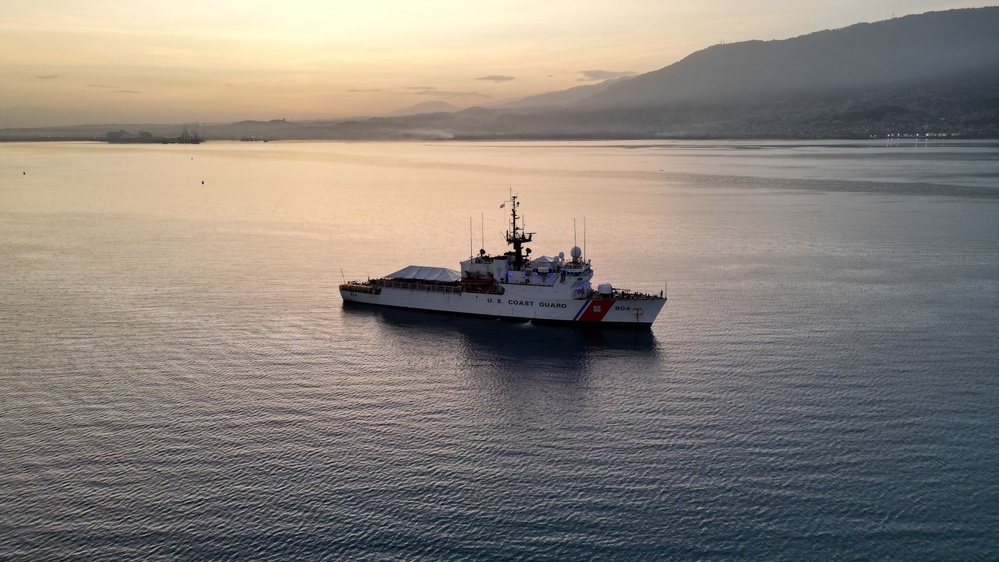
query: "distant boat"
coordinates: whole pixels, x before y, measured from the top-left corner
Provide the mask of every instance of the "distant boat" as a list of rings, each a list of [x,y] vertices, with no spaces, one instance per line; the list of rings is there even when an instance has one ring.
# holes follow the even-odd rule
[[[344,302],[515,320],[595,326],[616,326],[649,329],[666,302],[665,290],[658,295],[633,292],[614,288],[608,283],[599,284],[594,291],[590,282],[593,275],[590,261],[583,258],[579,247],[572,247],[568,262],[563,253],[553,257],[530,258],[530,249],[522,246],[532,241],[533,233],[526,233],[518,222],[517,210],[520,204],[515,195],[510,198],[512,223],[505,240],[514,248],[501,255],[490,256],[482,249],[478,255],[462,261],[460,272],[446,268],[411,265],[379,279],[346,282],[338,287]]]

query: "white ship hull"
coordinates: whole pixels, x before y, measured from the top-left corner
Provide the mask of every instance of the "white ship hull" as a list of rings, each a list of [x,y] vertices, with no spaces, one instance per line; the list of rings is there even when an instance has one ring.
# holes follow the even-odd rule
[[[572,323],[583,325],[650,327],[665,304],[665,299],[657,297],[622,300],[596,295],[588,299],[554,299],[546,297],[546,287],[509,287],[503,295],[454,292],[434,292],[427,290],[383,287],[378,294],[352,291],[348,288],[341,288],[340,292],[344,301],[371,305],[513,320],[547,322]]]
[[[418,310],[526,321],[649,328],[666,303],[665,292],[655,295],[619,290],[606,283],[600,284],[595,291],[591,284],[593,273],[590,261],[583,257],[580,248],[573,246],[568,261],[562,252],[555,257],[543,256],[531,258],[531,249],[524,246],[532,241],[534,233],[524,232],[517,210],[519,203],[516,196],[511,195],[511,228],[506,235],[506,241],[513,249],[502,254],[489,256],[484,249],[460,263],[460,272],[446,268],[411,265],[379,279],[345,282],[339,287],[343,302]]]

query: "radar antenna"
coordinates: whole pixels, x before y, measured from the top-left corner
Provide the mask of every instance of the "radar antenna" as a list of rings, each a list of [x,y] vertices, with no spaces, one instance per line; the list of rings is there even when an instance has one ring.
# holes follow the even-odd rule
[[[518,225],[518,218],[523,218],[518,215],[517,210],[520,204],[518,200],[518,196],[510,195],[511,209],[511,230],[506,231],[506,242],[513,245],[513,250],[512,254],[514,259],[513,269],[518,270],[522,269],[524,262],[524,253],[523,244],[531,242],[534,233],[530,233],[524,232],[523,227]]]

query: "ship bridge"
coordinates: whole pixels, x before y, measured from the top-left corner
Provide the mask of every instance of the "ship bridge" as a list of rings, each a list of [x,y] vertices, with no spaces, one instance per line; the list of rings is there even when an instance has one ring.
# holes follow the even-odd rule
[[[570,252],[571,260],[566,260],[565,254],[561,252],[556,256],[531,257],[531,249],[523,245],[533,241],[533,233],[524,231],[522,218],[517,211],[520,204],[515,195],[510,196],[511,222],[505,238],[512,250],[496,256],[490,256],[481,248],[479,254],[461,262],[462,283],[488,282],[499,285],[517,285],[525,287],[548,288],[552,297],[571,298],[586,298],[593,293],[590,283],[593,273],[588,260],[583,260],[580,247],[573,247]]]
[[[583,298],[592,293],[590,283],[593,273],[589,263],[581,260],[566,261],[562,253],[555,257],[543,256],[523,261],[520,268],[515,267],[515,259],[512,255],[488,256],[482,250],[479,256],[465,260],[461,262],[462,281],[477,281],[488,280],[500,285],[516,285],[550,289],[558,289],[551,295],[566,298]]]

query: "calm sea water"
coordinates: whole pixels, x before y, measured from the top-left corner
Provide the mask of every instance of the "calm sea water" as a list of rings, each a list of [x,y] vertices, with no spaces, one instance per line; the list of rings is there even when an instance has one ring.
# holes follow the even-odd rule
[[[8,560],[103,559],[625,559],[997,559],[999,542],[999,143],[888,147],[875,143],[211,143],[195,147],[0,143],[0,558]],[[454,266],[471,251],[501,252],[507,214],[498,207],[512,191],[520,195],[535,253],[552,255],[583,243],[601,282],[653,293],[668,285],[669,303],[650,333],[596,332],[396,311],[344,308],[336,289],[342,278],[379,276],[409,264]]]

